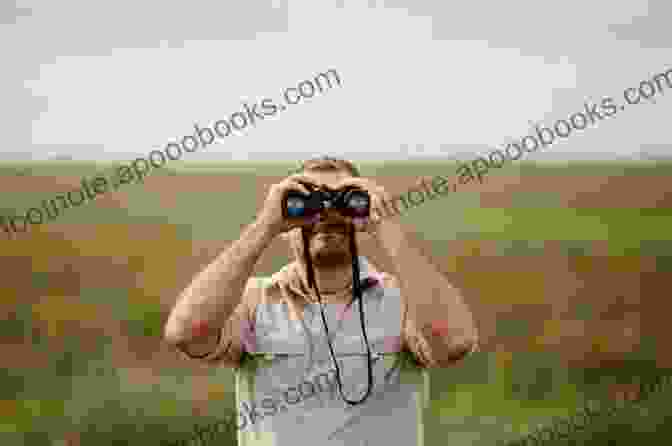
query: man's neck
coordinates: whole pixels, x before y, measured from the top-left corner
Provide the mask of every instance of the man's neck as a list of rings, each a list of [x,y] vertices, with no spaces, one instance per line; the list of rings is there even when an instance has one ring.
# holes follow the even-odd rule
[[[326,268],[314,266],[315,280],[323,302],[339,303],[349,302],[352,297],[352,264]],[[318,297],[314,296],[315,300]]]

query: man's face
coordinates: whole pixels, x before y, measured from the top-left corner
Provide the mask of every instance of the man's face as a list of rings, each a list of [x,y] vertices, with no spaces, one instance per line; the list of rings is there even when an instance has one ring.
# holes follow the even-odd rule
[[[349,245],[348,227],[345,220],[335,210],[324,210],[321,215],[320,221],[308,229],[309,246],[312,263],[318,268],[333,268],[351,264],[351,256]],[[307,171],[302,174],[314,181],[316,185],[325,186],[331,189],[336,189],[341,181],[352,176],[346,171],[334,170],[332,171]],[[303,251],[303,243],[300,229],[293,229],[288,235],[295,255],[301,255]]]

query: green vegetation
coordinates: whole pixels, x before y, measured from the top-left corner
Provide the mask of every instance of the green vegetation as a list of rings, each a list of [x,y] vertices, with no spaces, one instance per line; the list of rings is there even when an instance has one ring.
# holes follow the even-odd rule
[[[96,236],[90,239],[60,238],[40,232],[27,241],[0,240],[0,261],[8,267],[22,261],[30,271],[23,276],[8,274],[0,288],[4,305],[14,305],[0,325],[2,338],[24,343],[27,351],[46,354],[48,366],[4,368],[0,375],[0,444],[4,445],[45,445],[78,431],[82,445],[160,444],[189,436],[194,426],[211,424],[233,407],[231,372],[213,369],[207,380],[215,396],[203,406],[203,415],[194,417],[192,379],[188,367],[164,370],[149,384],[137,381],[132,372],[116,365],[109,333],[93,335],[98,344],[83,351],[79,337],[59,337],[61,321],[87,320],[88,305],[118,321],[129,338],[142,341],[159,338],[166,309],[157,303],[162,295],[172,295],[181,284],[174,278],[184,256],[193,256],[193,244],[210,240],[232,240],[256,213],[258,176],[283,176],[297,165],[293,163],[182,163],[175,167],[159,169],[150,175],[237,177],[226,196],[214,191],[172,190],[168,201],[165,193],[142,185],[125,186],[124,206],[106,207],[93,203],[65,212],[58,223],[84,223],[96,226]],[[589,400],[606,400],[609,384],[640,381],[661,373],[655,366],[653,340],[643,339],[640,348],[623,364],[613,368],[568,370],[558,356],[546,351],[478,352],[454,368],[432,372],[427,445],[452,444],[490,445],[516,440],[561,417],[569,417]],[[475,244],[494,243],[500,256],[545,256],[545,241],[560,241],[570,261],[590,258],[595,241],[608,241],[609,255],[626,263],[618,268],[639,268],[640,260],[654,256],[656,272],[672,272],[672,209],[604,208],[577,209],[563,207],[558,194],[530,190],[516,193],[509,208],[482,208],[476,186],[411,210],[401,218],[432,246],[432,253],[441,260],[473,254],[452,252],[450,246],[456,240]],[[575,438],[579,444],[629,444],[635,441],[659,444],[640,432],[658,428],[671,421],[663,409],[666,397],[652,395],[638,406],[602,418]],[[535,165],[523,162],[488,173],[492,175],[599,175],[631,177],[634,185],[640,175],[672,175],[672,163],[591,163]],[[52,162],[0,164],[0,180],[9,181],[14,177],[90,176],[113,169],[114,165],[99,163]],[[108,258],[108,265],[128,269],[130,280],[110,286],[66,288],[60,275],[64,264],[82,265]],[[546,278],[511,275],[505,281],[473,279],[475,297],[510,299],[517,293],[543,300],[543,293],[536,292]],[[363,175],[429,176],[454,173],[456,165],[446,162],[361,163]],[[527,339],[539,335],[524,314],[498,314],[495,330],[497,336]],[[62,190],[21,192],[19,185],[0,198],[0,211],[21,212]],[[594,312],[590,301],[571,309],[576,319],[591,320]],[[23,302],[28,293],[47,299],[40,308]],[[156,235],[139,240],[133,230],[151,226]],[[638,437],[628,437],[614,425],[632,426]],[[220,444],[234,444],[234,432],[228,432]],[[66,300],[73,292],[81,303]],[[19,282],[32,276],[30,287]]]

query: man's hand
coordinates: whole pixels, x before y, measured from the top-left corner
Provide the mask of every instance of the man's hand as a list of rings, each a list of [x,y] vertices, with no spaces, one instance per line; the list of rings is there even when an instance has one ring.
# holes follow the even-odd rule
[[[297,227],[309,226],[315,223],[315,219],[309,217],[285,219],[283,215],[283,201],[287,193],[292,190],[301,192],[308,195],[310,192],[306,185],[311,185],[316,186],[315,181],[304,175],[297,174],[287,177],[282,181],[271,186],[268,193],[257,220],[268,228],[273,236],[286,232]]]
[[[385,203],[393,201],[388,192],[381,186],[369,179],[357,177],[354,178],[347,178],[338,184],[338,189],[350,186],[355,186],[367,192],[370,197],[371,212],[369,218],[361,219],[352,219],[351,221],[354,225],[356,230],[360,232],[365,232],[376,238],[379,236],[379,229],[382,222],[383,222],[384,216],[380,214],[380,210],[385,208]]]

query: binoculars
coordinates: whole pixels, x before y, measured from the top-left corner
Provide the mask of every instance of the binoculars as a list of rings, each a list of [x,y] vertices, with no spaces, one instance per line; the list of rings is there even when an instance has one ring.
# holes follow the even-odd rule
[[[298,191],[289,191],[285,196],[283,202],[283,214],[284,218],[294,218],[311,217],[319,214],[326,209],[332,209],[338,211],[342,216],[354,218],[361,217],[369,217],[370,213],[370,198],[368,193],[354,186],[350,186],[340,190],[333,190],[326,187],[316,187],[306,183],[302,183],[312,192],[308,195]]]

